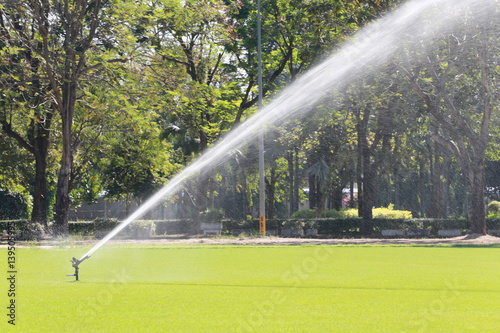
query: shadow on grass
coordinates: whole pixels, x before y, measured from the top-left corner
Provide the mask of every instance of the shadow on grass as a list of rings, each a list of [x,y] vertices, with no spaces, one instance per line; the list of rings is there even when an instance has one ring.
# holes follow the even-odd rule
[[[352,290],[387,291],[410,291],[433,292],[441,292],[445,291],[479,293],[500,293],[500,289],[474,289],[439,287],[425,287],[421,288],[413,287],[399,287],[353,286],[339,286],[305,285],[298,286],[288,285],[244,284],[203,283],[185,283],[175,282],[147,281],[114,282],[104,282],[102,281],[96,282],[74,281],[70,281],[67,283],[73,283],[107,285],[115,284],[136,285],[150,285],[173,286],[205,287],[218,288],[260,288],[293,289],[305,290],[310,289],[343,290]]]

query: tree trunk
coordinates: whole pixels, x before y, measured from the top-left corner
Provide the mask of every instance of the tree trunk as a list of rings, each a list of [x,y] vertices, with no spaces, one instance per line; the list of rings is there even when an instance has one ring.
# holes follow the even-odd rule
[[[313,176],[310,175],[308,179],[309,183],[309,209],[315,209],[318,207],[318,203],[316,199],[317,196],[316,195],[317,190],[316,189],[316,182]]]
[[[42,224],[43,226],[48,227],[47,212],[48,204],[47,197],[48,193],[47,184],[47,178],[46,171],[47,167],[46,156],[47,151],[44,152],[42,149],[35,149],[35,182],[33,198],[33,208],[31,218],[31,222],[38,223]]]
[[[424,197],[425,178],[425,174],[424,170],[425,166],[423,159],[424,158],[419,158],[419,177],[418,192],[419,204],[420,216],[422,219],[425,215],[425,204],[424,200],[425,196]]]
[[[50,131],[52,117],[49,112],[49,116],[45,117],[43,121],[37,114],[31,121],[28,132],[28,142],[23,137],[13,130],[11,124],[6,120],[2,119],[0,123],[4,132],[10,137],[16,140],[20,147],[24,148],[34,156],[35,160],[35,181],[33,195],[33,206],[31,218],[31,222],[39,223],[47,227],[48,223],[47,216],[48,201],[47,174],[47,161]],[[31,135],[36,132],[36,136]]]
[[[368,109],[366,109],[363,119],[358,116],[357,132],[358,140],[358,170],[359,168],[358,180],[361,185],[358,189],[358,214],[362,219],[360,231],[363,234],[370,234],[373,230],[372,214],[373,200],[373,175],[371,169],[371,164],[370,159],[371,155],[367,140],[367,129],[369,113],[370,113]]]
[[[469,175],[471,188],[472,200],[470,220],[471,222],[471,233],[476,234],[486,234],[485,215],[485,210],[484,191],[485,187],[484,170],[484,165],[482,165],[478,168],[473,170],[472,174]]]
[[[293,157],[293,153],[294,152],[291,151],[287,152],[286,157],[288,164],[289,184],[289,217],[288,215],[289,219],[295,211],[294,210],[294,170]]]
[[[362,193],[362,208],[360,212],[360,216],[362,219],[361,230],[359,231],[363,234],[371,234],[373,231],[373,214],[372,212],[374,196],[374,177],[372,168],[370,162],[370,154],[368,149],[363,149],[363,175],[362,182],[363,186]]]
[[[299,150],[296,146],[295,149],[295,156],[294,177],[294,208],[293,210],[294,212],[299,210],[299,202],[300,204],[299,195]]]
[[[445,154],[445,158],[443,168],[443,176],[445,177],[445,181],[443,189],[443,205],[442,209],[443,217],[447,217],[450,216],[450,191],[452,180],[453,175],[452,168],[452,160],[450,155],[449,154]]]
[[[354,201],[355,203],[354,194],[354,181],[351,181],[350,184],[350,190],[349,188],[350,195],[350,199],[347,205],[350,208],[355,208],[355,206]]]
[[[342,204],[343,196],[342,187],[338,188],[336,188],[332,193],[332,201],[331,199],[332,204],[332,208],[338,211],[342,208]]]
[[[240,194],[241,198],[239,208],[240,206],[240,209],[238,213],[238,215],[241,219],[246,220],[246,216],[248,211],[247,198],[247,181],[246,174],[244,170],[241,170],[241,181],[242,189]]]
[[[274,219],[275,217],[274,202],[275,204],[275,192],[277,179],[276,174],[276,167],[274,164],[270,171],[270,177],[265,179],[266,189],[267,202],[266,213],[269,219]]]
[[[68,83],[63,84],[63,105],[61,110],[62,130],[62,148],[61,165],[58,177],[57,192],[56,191],[55,224],[55,229],[54,231],[56,235],[68,235],[68,225],[70,202],[69,196],[73,155],[71,143],[72,143],[72,129],[73,117],[76,100],[76,84],[71,82]]]
[[[431,166],[431,175],[432,179],[431,196],[431,205],[429,213],[429,217],[434,218],[442,218],[442,187],[441,176],[442,172],[441,153],[440,145],[436,142],[434,142],[434,151],[432,155],[432,152],[430,158]],[[428,150],[432,151],[431,148]]]

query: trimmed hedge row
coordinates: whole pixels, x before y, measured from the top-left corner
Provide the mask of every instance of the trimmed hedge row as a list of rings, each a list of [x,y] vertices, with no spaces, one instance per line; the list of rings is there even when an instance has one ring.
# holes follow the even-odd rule
[[[0,221],[0,232],[4,230],[9,231],[15,235],[15,240],[37,240],[42,238],[44,233],[43,227],[37,223],[33,223],[29,220],[9,220],[5,221]]]
[[[325,218],[302,220],[298,219],[288,220],[266,220],[266,230],[276,230],[279,234],[282,229],[317,229],[319,234],[328,235],[358,234],[362,222],[361,218]],[[421,219],[373,219],[374,232],[379,233],[385,229],[429,229],[432,235],[437,235],[437,230],[452,229],[468,230],[470,224],[468,220],[459,218],[455,219],[436,219],[425,218]],[[129,237],[137,236],[141,232],[146,231],[152,234],[160,235],[171,234],[181,234],[188,233],[190,221],[184,220],[159,220],[155,221],[139,220],[130,225],[122,232],[122,236]],[[121,223],[118,219],[98,218],[92,221],[69,222],[69,233],[101,238]],[[38,224],[34,224],[27,220],[16,220],[12,221],[0,221],[0,230],[9,230],[9,223],[13,223],[13,230],[16,234],[16,239],[23,240],[40,239],[43,234],[43,228]],[[232,220],[223,220],[222,234],[257,233],[259,229],[259,220],[236,221]],[[500,218],[486,218],[487,230],[500,230]]]

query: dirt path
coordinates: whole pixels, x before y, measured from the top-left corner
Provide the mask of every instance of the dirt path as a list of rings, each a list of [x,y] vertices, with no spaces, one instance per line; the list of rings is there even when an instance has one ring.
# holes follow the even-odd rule
[[[370,238],[348,239],[330,239],[308,238],[282,238],[278,237],[238,238],[200,238],[178,239],[144,240],[134,240],[114,241],[120,243],[143,243],[166,244],[214,244],[257,245],[281,245],[320,244],[416,244],[418,245],[431,244],[500,244],[500,238],[488,235],[478,235],[469,235],[452,238],[407,239],[390,239],[386,238],[380,239]]]
[[[386,245],[395,244],[418,245],[442,245],[446,244],[451,245],[457,244],[470,245],[477,245],[500,244],[500,238],[488,235],[473,234],[469,235],[451,238],[404,239],[374,238],[338,239],[302,238],[259,237],[255,238],[211,238],[193,237],[189,238],[178,236],[174,236],[162,238],[156,238],[144,240],[111,240],[110,244],[180,244],[188,244],[239,245],[294,245],[309,244],[313,245],[328,244],[375,244]],[[17,242],[16,247],[30,246],[47,248],[59,246],[90,245],[97,243],[97,240],[78,240],[57,242],[53,240],[48,239],[38,242]],[[7,247],[6,243],[2,241],[0,247]]]

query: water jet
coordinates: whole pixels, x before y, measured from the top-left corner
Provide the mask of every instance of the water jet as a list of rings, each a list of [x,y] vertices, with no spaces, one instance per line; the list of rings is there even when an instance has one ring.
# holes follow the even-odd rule
[[[228,152],[239,148],[258,137],[262,124],[279,126],[287,121],[305,117],[327,92],[334,90],[340,91],[356,79],[374,72],[395,53],[404,42],[408,35],[423,42],[430,40],[435,32],[446,32],[460,21],[460,8],[474,11],[486,17],[495,13],[488,12],[486,4],[493,4],[496,0],[414,0],[406,3],[398,9],[363,29],[354,37],[353,41],[342,46],[337,53],[304,74],[281,93],[260,112],[238,126],[221,138],[219,142],[206,152],[197,160],[171,179],[169,183],[149,199],[136,211],[87,252],[81,259],[72,258],[71,262],[76,271],[74,275],[78,281],[79,264],[90,257],[94,252],[165,197],[172,195],[183,186],[184,181],[204,170],[222,165],[228,158]],[[447,11],[451,11],[450,15],[441,15]]]

